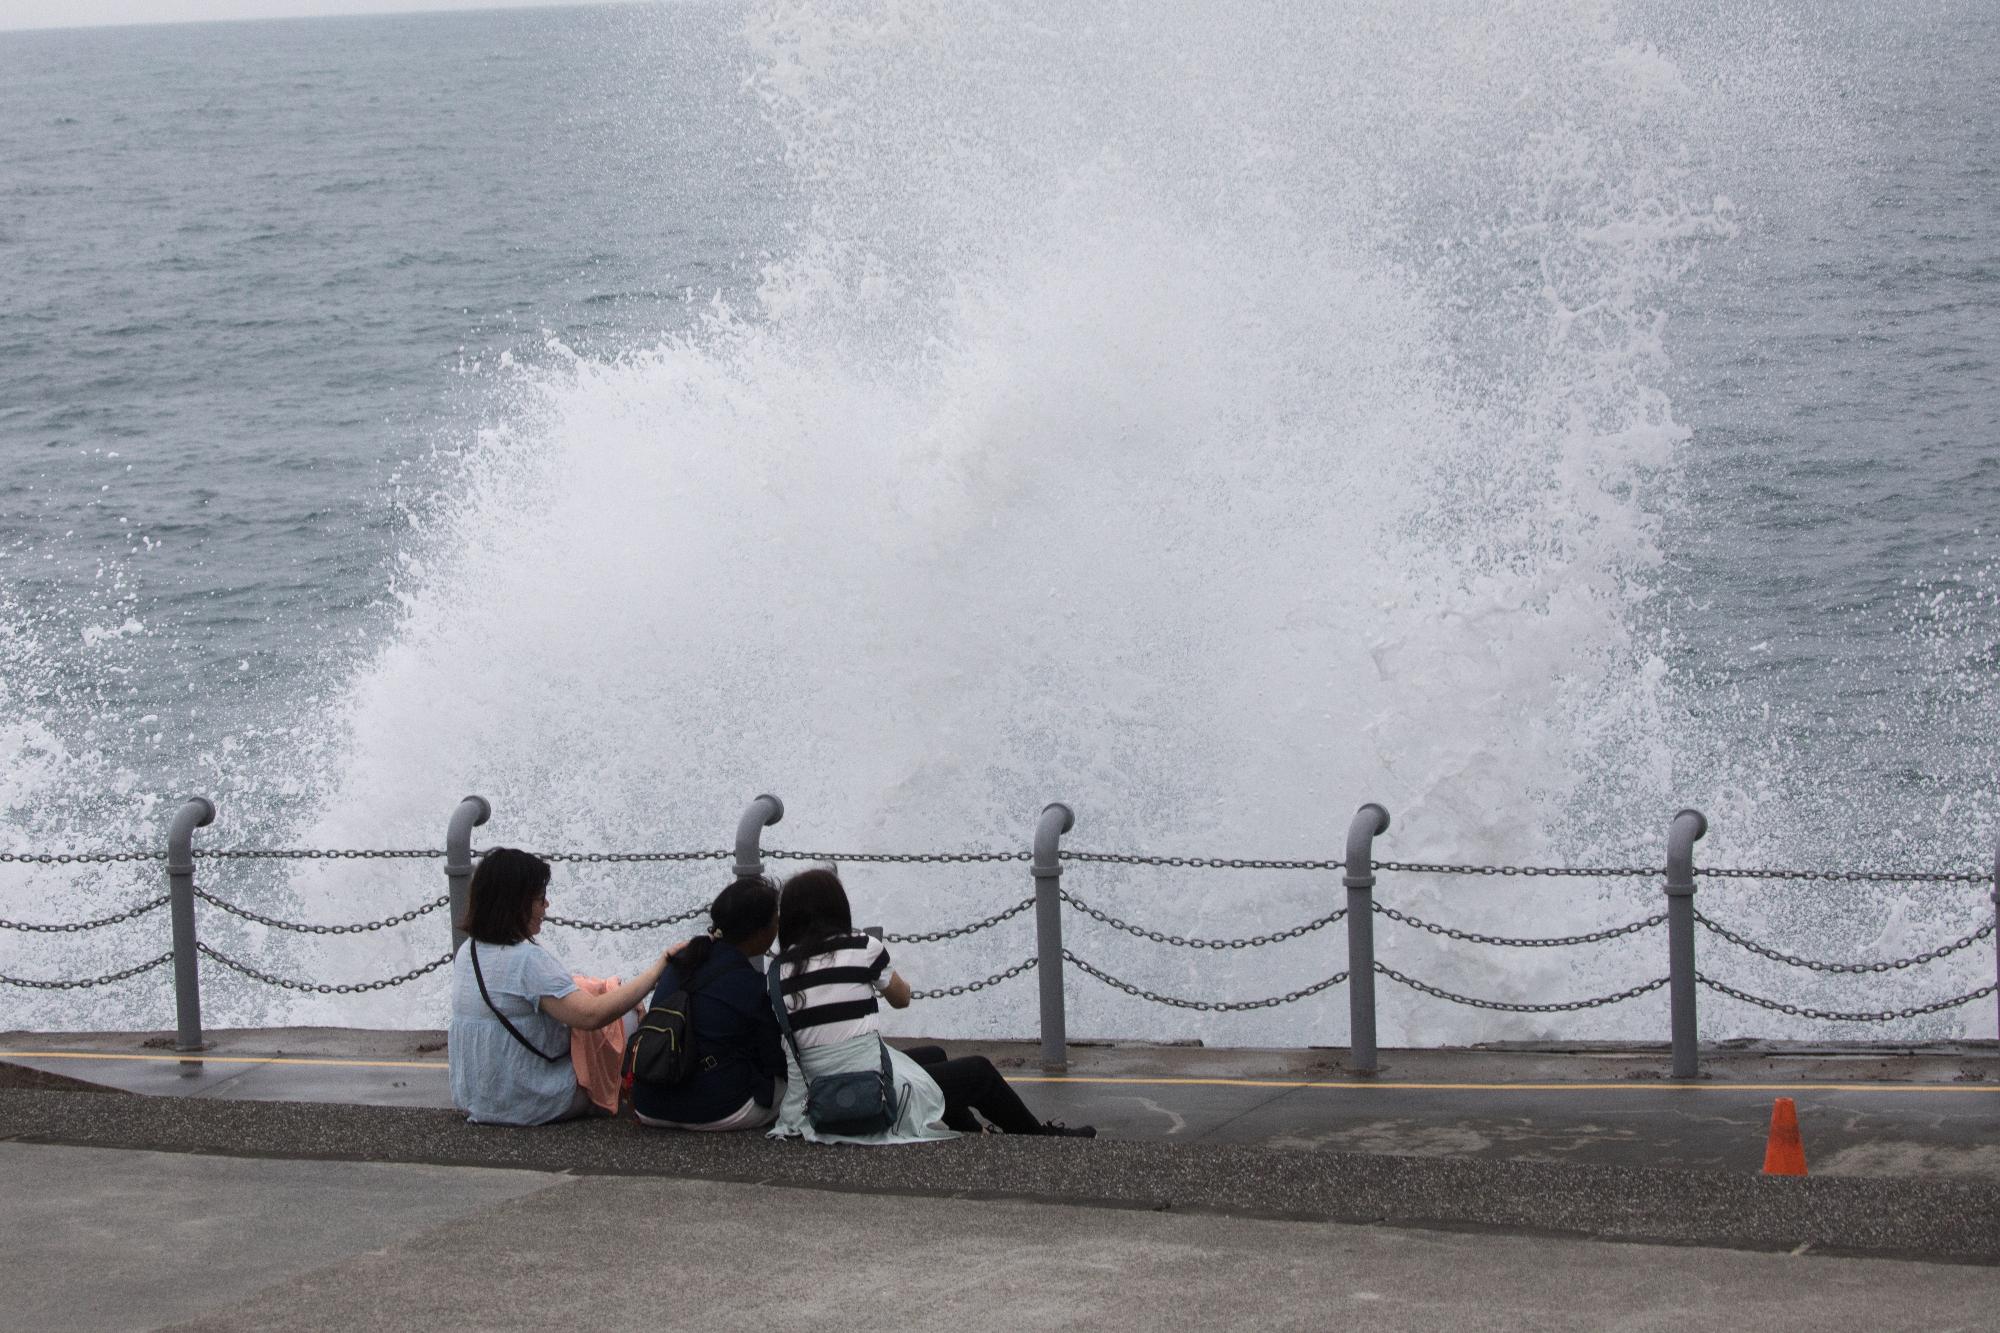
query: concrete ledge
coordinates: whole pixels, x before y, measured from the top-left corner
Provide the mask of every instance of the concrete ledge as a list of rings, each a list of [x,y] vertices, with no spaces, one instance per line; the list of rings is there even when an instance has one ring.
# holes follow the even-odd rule
[[[650,1131],[629,1123],[598,1121],[524,1130],[471,1127],[455,1112],[428,1109],[174,1098],[117,1098],[73,1091],[0,1091],[0,1140],[269,1158],[460,1165],[756,1183],[875,1194],[1016,1199],[1105,1207],[1207,1212],[1250,1217],[1385,1224],[1982,1263],[2000,1263],[2000,1185],[1983,1181],[1878,1179],[1772,1179],[1736,1173],[1323,1152],[1308,1154],[1234,1145],[984,1138],[892,1149],[856,1149],[776,1142],[757,1135],[697,1136]]]

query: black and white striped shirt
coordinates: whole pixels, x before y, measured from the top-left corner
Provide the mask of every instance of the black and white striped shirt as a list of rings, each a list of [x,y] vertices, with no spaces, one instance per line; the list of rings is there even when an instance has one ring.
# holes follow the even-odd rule
[[[806,960],[804,964],[780,964],[781,992],[785,996],[787,1015],[800,1047],[828,1046],[866,1033],[879,1032],[877,996],[888,981],[890,959],[886,945],[872,937],[860,934],[829,940],[829,951]]]

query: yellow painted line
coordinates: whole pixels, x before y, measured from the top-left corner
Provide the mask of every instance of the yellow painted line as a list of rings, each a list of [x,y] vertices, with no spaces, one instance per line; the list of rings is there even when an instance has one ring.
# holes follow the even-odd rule
[[[1321,1089],[1366,1092],[1413,1091],[1496,1092],[1634,1092],[1673,1091],[1953,1093],[2000,1094],[2000,1085],[1857,1082],[1831,1083],[1746,1083],[1639,1080],[1612,1082],[1407,1082],[1359,1079],[1348,1081],[1149,1076],[1009,1075],[1010,1083],[1093,1086],[1181,1086],[1270,1089]],[[307,1057],[210,1055],[202,1052],[149,1054],[59,1051],[0,1051],[0,1059],[121,1061],[372,1068],[448,1070],[445,1062],[369,1060]]]
[[[1362,1091],[1478,1091],[1482,1092],[1657,1091],[1693,1092],[1707,1090],[1770,1092],[1820,1091],[2000,1093],[2000,1085],[1889,1083],[1743,1083],[1640,1080],[1625,1082],[1403,1082],[1361,1079],[1349,1081],[1268,1080],[1207,1078],[1009,1075],[1009,1082],[1044,1084],[1079,1084],[1177,1086],[1204,1086],[1291,1089],[1311,1088]]]
[[[405,1068],[447,1070],[449,1065],[439,1062],[413,1061],[389,1061],[300,1057],[226,1056],[195,1052],[168,1054],[143,1054],[49,1051],[0,1051],[0,1059],[79,1060],[237,1064],[264,1064],[358,1068]]]

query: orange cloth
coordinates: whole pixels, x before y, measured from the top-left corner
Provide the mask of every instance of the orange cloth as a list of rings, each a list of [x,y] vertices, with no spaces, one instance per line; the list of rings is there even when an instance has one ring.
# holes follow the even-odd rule
[[[609,1114],[617,1114],[621,1089],[623,1057],[626,1043],[626,1026],[623,1018],[594,1031],[571,1029],[573,1067],[578,1083],[586,1090],[595,1104]],[[575,975],[573,980],[581,990],[601,996],[620,985],[619,977],[597,978]]]

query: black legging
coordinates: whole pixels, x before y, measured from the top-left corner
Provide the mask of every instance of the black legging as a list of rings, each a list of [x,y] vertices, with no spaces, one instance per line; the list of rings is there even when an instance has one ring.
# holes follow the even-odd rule
[[[939,1087],[945,1098],[944,1124],[951,1129],[967,1133],[981,1133],[981,1125],[970,1113],[975,1110],[1000,1130],[1012,1134],[1041,1134],[1042,1127],[990,1060],[983,1056],[948,1058],[943,1048],[936,1046],[920,1046],[907,1049],[904,1053],[925,1069]]]

